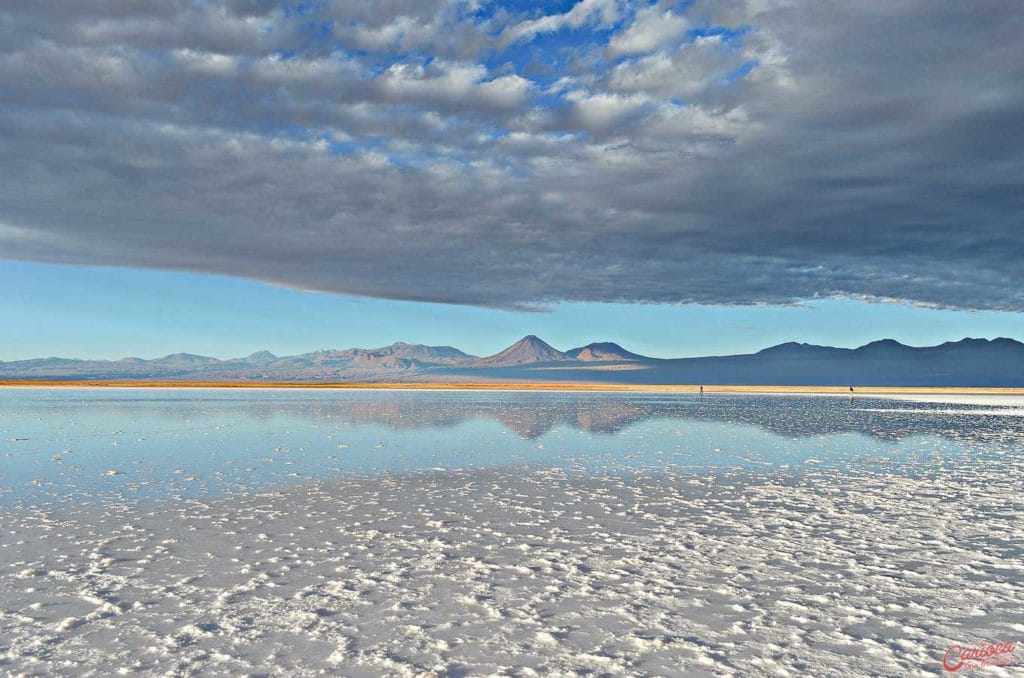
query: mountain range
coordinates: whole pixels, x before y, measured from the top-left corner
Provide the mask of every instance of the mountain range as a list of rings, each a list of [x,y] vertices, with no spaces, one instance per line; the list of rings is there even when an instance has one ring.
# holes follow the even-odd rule
[[[888,338],[850,349],[791,342],[773,346],[752,354],[672,359],[652,358],[633,353],[612,342],[597,342],[563,352],[530,334],[500,352],[486,357],[477,357],[450,346],[430,346],[400,342],[377,349],[324,350],[282,358],[264,350],[245,357],[225,360],[181,352],[156,359],[126,358],[117,361],[50,358],[0,362],[0,380],[132,380],[274,382],[500,382],[504,383],[531,382],[652,384],[918,386],[1024,387],[1024,344],[1012,339],[965,339],[928,347],[911,347]]]

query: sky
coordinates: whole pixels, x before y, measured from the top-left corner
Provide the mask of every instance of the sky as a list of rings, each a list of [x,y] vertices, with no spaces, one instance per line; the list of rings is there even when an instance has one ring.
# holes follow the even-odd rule
[[[480,0],[271,1],[267,0],[83,0],[71,4],[0,2],[0,361],[46,355],[89,357],[153,356],[181,350],[227,357],[265,348],[282,353],[417,340],[487,354],[530,332],[562,348],[607,338],[643,354],[677,356],[741,352],[788,340],[851,346],[884,336],[919,345],[970,336],[1024,336],[1024,40],[1024,5],[1018,2],[750,0],[495,2]]]
[[[4,318],[3,361],[51,356],[114,359],[130,356],[152,358],[183,351],[227,359],[266,349],[278,355],[293,355],[326,348],[375,348],[400,340],[431,345],[453,345],[476,356],[492,355],[529,332],[537,335],[563,351],[595,341],[614,341],[635,352],[656,357],[684,357],[744,353],[791,340],[853,348],[886,336],[913,345],[932,345],[969,336],[991,338],[1006,336],[1024,338],[1024,315],[1010,312],[946,310],[848,300],[823,300],[796,305],[726,306],[697,305],[586,303],[553,304],[541,313],[460,305],[387,300],[290,289],[233,277],[125,268],[1,262],[0,288],[8,291],[0,305]]]

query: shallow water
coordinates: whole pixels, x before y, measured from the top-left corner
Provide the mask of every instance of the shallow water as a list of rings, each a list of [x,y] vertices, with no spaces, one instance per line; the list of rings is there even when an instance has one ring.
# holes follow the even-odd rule
[[[141,675],[555,676],[939,676],[949,646],[1024,639],[1024,421],[1018,401],[920,400],[805,396],[475,392],[0,389],[0,671],[34,675]],[[1020,653],[978,675],[1011,676],[1024,674]]]
[[[159,389],[0,389],[0,503],[35,504],[213,496],[322,479],[430,469],[460,470],[520,465],[574,469],[592,473],[742,469],[800,470],[816,466],[882,470],[903,475],[934,472],[953,462],[992,460],[1024,450],[1024,420],[1020,406],[805,396],[569,393]]]

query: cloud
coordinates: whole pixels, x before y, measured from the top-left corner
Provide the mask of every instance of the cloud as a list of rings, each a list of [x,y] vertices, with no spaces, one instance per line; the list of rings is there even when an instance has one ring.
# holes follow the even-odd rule
[[[680,40],[690,26],[686,17],[675,13],[672,9],[663,9],[655,5],[638,10],[633,21],[629,26],[615,35],[609,43],[607,51],[610,56],[615,57],[630,54],[651,52]]]
[[[965,5],[924,2],[815,3],[808,0],[735,0],[654,6],[582,0],[563,13],[541,17],[486,3],[405,0],[312,4],[299,13],[259,0],[216,3],[83,0],[58,9],[47,3],[8,3],[0,9],[0,256],[12,259],[153,267],[235,275],[311,290],[513,308],[561,300],[736,304],[779,303],[842,295],[979,309],[1024,310],[1024,179],[1024,44],[1024,7],[990,0]]]
[[[604,92],[593,94],[577,90],[566,93],[566,99],[573,103],[571,114],[573,125],[598,134],[612,132],[625,120],[630,119],[638,120],[646,107],[650,105],[650,99],[642,94],[623,95]]]
[[[609,75],[607,87],[616,92],[640,92],[654,94],[664,99],[674,98],[691,100],[703,94],[707,88],[726,84],[725,79],[743,65],[750,56],[726,43],[720,35],[698,38],[672,53],[660,52],[616,65]]]
[[[616,0],[581,0],[568,11],[558,14],[546,15],[536,19],[526,20],[509,26],[501,35],[501,42],[507,44],[531,39],[540,34],[556,32],[565,28],[577,29],[590,22],[603,26],[614,24],[618,17],[618,9]]]

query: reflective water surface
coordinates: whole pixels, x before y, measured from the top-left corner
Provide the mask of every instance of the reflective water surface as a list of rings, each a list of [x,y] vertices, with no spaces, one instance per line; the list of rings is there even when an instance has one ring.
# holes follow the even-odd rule
[[[939,675],[947,647],[1018,638],[1024,613],[1024,546],[1021,541],[1024,415],[1021,399],[824,397],[661,393],[118,389],[0,390],[0,672],[16,675],[107,675],[113,666],[144,675],[329,675],[886,676]]]
[[[930,402],[854,397],[565,392],[242,390],[218,389],[131,389],[0,389],[0,504],[36,504],[218,495],[327,478],[436,469],[452,470],[521,465],[565,468],[591,473],[739,469],[857,469],[901,475],[941,472],[944,465],[974,460],[991,463],[1024,450],[1024,406],[1010,398],[991,403]]]

